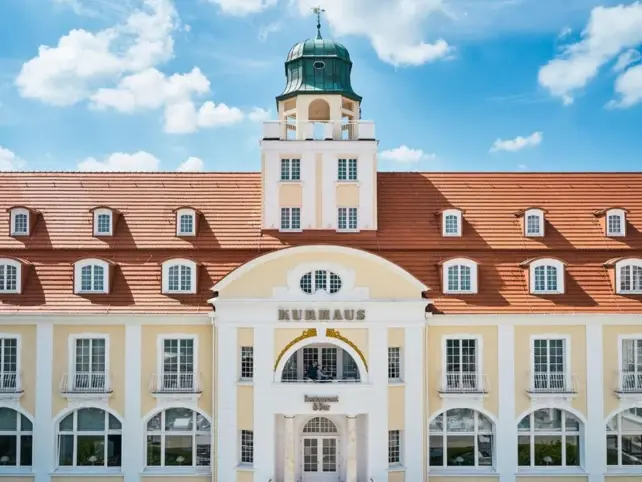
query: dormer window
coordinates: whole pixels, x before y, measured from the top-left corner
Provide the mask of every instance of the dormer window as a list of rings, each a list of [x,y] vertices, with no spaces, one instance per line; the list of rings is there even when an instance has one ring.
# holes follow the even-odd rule
[[[544,212],[539,209],[528,209],[524,214],[524,224],[525,236],[530,237],[540,237],[544,236]]]
[[[607,236],[616,237],[626,236],[626,212],[622,209],[611,209],[606,212],[606,232]]]
[[[477,263],[473,260],[462,258],[457,258],[446,261],[442,264],[443,292],[447,294],[473,294],[477,293]]]
[[[87,259],[76,262],[74,266],[74,290],[75,294],[105,294],[109,293],[111,275],[110,277],[110,263],[100,259]]]
[[[197,264],[193,261],[185,259],[176,259],[164,262],[162,266],[162,292],[165,294],[195,294],[197,289]]]
[[[9,209],[10,215],[10,228],[11,236],[29,236],[31,233],[32,226],[36,213],[28,208],[21,206],[17,206]]]
[[[113,211],[111,209],[104,207],[100,207],[92,210],[93,216],[93,228],[94,236],[112,236],[114,231],[114,220],[115,216]]]
[[[546,259],[529,260],[522,264],[523,267],[527,267],[529,271],[529,285],[531,294],[563,294],[565,291],[565,265],[562,261],[555,259]]]
[[[615,264],[616,274],[616,292],[619,294],[642,294],[642,259],[624,259],[619,261]]]
[[[447,209],[437,214],[441,214],[442,222],[442,235],[445,237],[458,237],[462,236],[462,211],[458,209]]]
[[[302,291],[308,294],[313,294],[319,291],[324,291],[330,294],[335,294],[341,289],[342,285],[341,278],[335,273],[325,270],[316,270],[313,272],[308,272],[301,277],[300,284]]]
[[[176,232],[177,236],[196,236],[197,232],[199,215],[200,213],[194,209],[186,207],[176,209]]]
[[[22,285],[22,265],[19,261],[11,259],[0,259],[0,294],[20,294]]]

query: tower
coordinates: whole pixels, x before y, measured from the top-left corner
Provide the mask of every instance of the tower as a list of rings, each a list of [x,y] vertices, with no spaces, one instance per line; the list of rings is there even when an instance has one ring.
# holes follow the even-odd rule
[[[313,230],[331,230],[341,232],[357,232],[377,229],[376,157],[378,142],[375,138],[374,122],[361,120],[360,115],[362,98],[354,90],[351,82],[352,62],[348,50],[337,41],[324,39],[321,34],[320,9],[314,9],[318,19],[316,37],[298,43],[291,48],[285,62],[286,84],[284,91],[276,98],[278,120],[264,122],[261,145],[262,155],[263,229],[290,232]]]

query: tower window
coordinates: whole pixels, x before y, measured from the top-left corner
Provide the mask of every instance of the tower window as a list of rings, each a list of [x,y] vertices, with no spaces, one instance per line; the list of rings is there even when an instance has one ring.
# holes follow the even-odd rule
[[[282,207],[281,210],[281,231],[299,231],[301,228],[301,207]]]
[[[358,228],[358,222],[357,224],[358,215],[357,208],[338,208],[338,221],[337,226],[339,231],[356,231]]]
[[[322,61],[315,61],[313,64],[314,69],[321,70],[325,68],[325,63]]]
[[[281,181],[300,181],[300,159],[281,159]]]
[[[338,159],[338,181],[356,181],[358,176],[357,163],[357,159]]]

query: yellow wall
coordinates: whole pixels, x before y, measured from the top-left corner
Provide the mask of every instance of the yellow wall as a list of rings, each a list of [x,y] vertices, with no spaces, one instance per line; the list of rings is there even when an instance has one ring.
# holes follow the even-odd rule
[[[279,185],[279,206],[284,207],[302,207],[302,186],[299,184],[295,184],[283,183]]]
[[[405,482],[405,472],[403,471],[393,471],[388,473],[388,482]]]
[[[388,328],[388,347],[403,347],[405,343],[405,328]]]
[[[405,426],[405,386],[388,386],[388,430],[404,430]]]
[[[475,475],[454,477],[445,477],[435,476],[431,475],[429,478],[431,482],[452,482],[461,480],[467,482],[498,482],[500,477],[494,476],[483,476]],[[539,477],[536,479],[545,481],[549,479]]]
[[[20,373],[22,388],[24,392],[20,400],[20,404],[24,410],[32,416],[35,416],[36,376],[36,365],[35,360],[37,359],[36,332],[36,325],[5,325],[0,328],[0,332],[9,335],[19,335],[20,339]]]
[[[239,334],[237,336],[239,351],[241,347],[254,347],[254,332],[253,328],[239,328],[237,333]],[[240,350],[239,353],[240,356]]]
[[[237,414],[237,418],[238,430],[253,430],[253,413],[254,401],[253,386],[237,386],[237,405],[238,409]]]
[[[3,482],[31,482],[34,480],[34,476],[18,476],[4,475],[0,475],[0,480]],[[121,478],[118,482],[120,482]],[[103,480],[103,478],[100,479]]]
[[[570,372],[575,377],[578,391],[577,395],[572,401],[573,408],[586,416],[586,335],[584,326],[515,326],[515,375],[516,413],[521,414],[527,411],[531,405],[531,400],[526,390],[530,387],[532,355],[531,340],[531,335],[557,335],[570,337],[571,363]]]
[[[254,478],[253,476],[253,472],[249,471],[237,471],[237,479],[236,477],[237,482],[253,482]]]
[[[350,183],[344,184],[339,183],[336,187],[336,205],[339,207],[359,207],[359,185]]]
[[[144,480],[146,482],[212,482],[212,476],[182,476],[177,474],[170,477],[164,476],[157,476],[141,474],[141,480]],[[104,480],[104,476],[99,478],[95,478],[92,482],[100,482]],[[73,482],[79,479],[75,478],[69,478],[69,482]],[[91,479],[87,479],[88,482]]]
[[[142,330],[142,346],[141,363],[142,373],[141,396],[142,412],[144,416],[157,407],[156,401],[149,391],[149,384],[154,373],[158,373],[158,340],[160,335],[197,335],[198,339],[197,367],[203,388],[198,404],[200,410],[212,417],[212,358],[213,354],[212,343],[212,326],[207,326],[181,325],[183,326],[143,325]]]
[[[124,357],[125,337],[125,325],[95,325],[90,326],[70,325],[54,325],[53,336],[53,350],[54,356],[52,366],[53,385],[52,404],[52,413],[56,416],[63,410],[68,407],[68,401],[59,393],[59,384],[64,374],[69,372],[69,361],[75,359],[75,352],[69,353],[69,336],[86,334],[107,335],[109,339],[109,367],[110,385],[113,391],[109,399],[109,406],[120,416],[124,416],[125,394],[125,361]]]
[[[603,345],[603,373],[605,389],[604,390],[604,416],[605,418],[615,411],[619,409],[620,402],[614,391],[617,386],[617,380],[619,368],[620,350],[618,337],[621,335],[628,335],[641,334],[642,339],[642,327],[638,326],[615,326],[603,325],[603,335],[602,339]],[[623,480],[618,477],[618,481]]]
[[[123,482],[123,476],[105,476],[101,475],[93,477],[89,476],[59,476],[51,475],[51,482]],[[8,479],[2,478],[3,482]]]
[[[605,476],[605,482],[639,482],[642,480],[642,476]]]
[[[427,370],[428,382],[428,404],[430,411],[430,417],[442,411],[443,401],[438,391],[442,383],[442,375],[445,368],[443,364],[445,356],[443,349],[444,344],[443,339],[448,336],[465,334],[480,338],[482,349],[482,373],[486,375],[488,386],[488,393],[484,400],[484,409],[496,417],[498,413],[498,372],[497,355],[498,351],[496,326],[428,326]]]
[[[539,477],[525,476],[519,476],[519,475],[515,478],[520,482],[587,482],[588,478],[583,476],[571,476],[555,477],[553,476],[549,477],[545,477],[537,476]],[[623,482],[621,478],[618,477],[618,482],[621,481]]]

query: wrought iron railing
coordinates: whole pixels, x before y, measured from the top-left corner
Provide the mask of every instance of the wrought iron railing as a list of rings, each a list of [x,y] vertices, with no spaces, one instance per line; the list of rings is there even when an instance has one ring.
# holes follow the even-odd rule
[[[63,393],[109,393],[112,391],[110,386],[108,372],[74,372],[64,374],[60,384],[60,391]]]
[[[150,383],[150,393],[202,393],[203,390],[200,377],[195,373],[186,373],[165,372],[153,374]]]
[[[563,372],[550,372],[548,373],[533,373],[531,377],[531,385],[529,389],[530,393],[577,393],[577,385],[575,377],[573,375]]]
[[[445,372],[442,376],[442,384],[441,382],[440,392],[445,393],[486,393],[488,390],[488,381],[486,375],[474,372]]]

